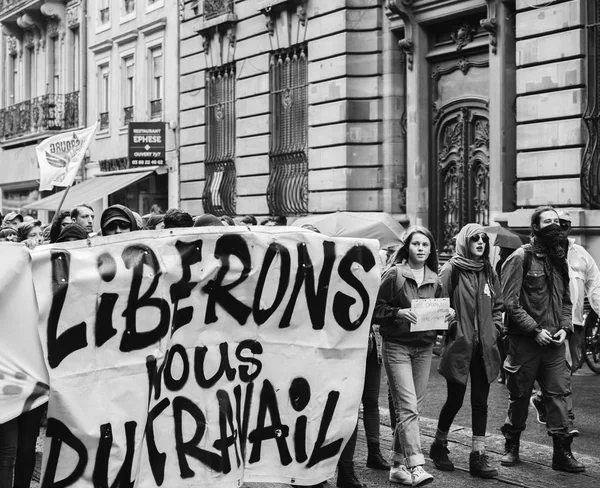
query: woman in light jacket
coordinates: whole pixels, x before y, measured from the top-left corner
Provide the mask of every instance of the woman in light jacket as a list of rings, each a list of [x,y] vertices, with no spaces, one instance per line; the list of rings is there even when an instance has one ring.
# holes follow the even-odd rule
[[[380,333],[383,339],[382,355],[395,407],[396,423],[393,440],[389,481],[400,484],[418,486],[433,482],[433,477],[423,469],[425,462],[420,443],[419,417],[429,378],[433,347],[437,335],[436,331],[411,332],[411,324],[416,323],[416,315],[410,310],[413,299],[427,299],[439,297],[444,295],[437,273],[438,261],[433,235],[425,228],[416,226],[408,229],[403,239],[404,243],[392,258],[389,267],[384,271],[375,309],[375,317],[380,326]]]
[[[500,354],[496,343],[501,331],[503,302],[499,280],[489,260],[489,238],[481,225],[472,223],[464,226],[456,237],[456,255],[447,262],[440,272],[440,278],[450,298],[450,305],[456,312],[456,320],[452,321],[446,335],[446,344],[438,370],[447,380],[447,399],[440,413],[435,439],[430,450],[430,456],[439,470],[452,471],[454,466],[448,455],[447,441],[449,430],[456,415],[462,406],[469,376],[471,380],[471,398],[473,438],[469,464],[470,474],[484,478],[497,477],[498,471],[490,465],[485,450],[485,438],[487,423],[489,385],[498,377],[501,365]]]

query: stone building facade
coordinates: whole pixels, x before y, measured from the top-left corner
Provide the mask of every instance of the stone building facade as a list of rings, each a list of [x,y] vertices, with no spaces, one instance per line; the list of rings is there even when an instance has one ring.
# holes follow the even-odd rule
[[[63,1],[36,1],[0,0],[0,23],[2,27],[0,38],[0,193],[2,197],[2,213],[21,211],[24,206],[38,199],[39,174],[34,146],[41,140],[60,131],[82,127],[85,122],[85,88],[83,74],[85,70],[84,13],[83,2],[79,0]]]
[[[193,213],[283,215],[291,216],[340,210],[389,212],[401,221],[426,225],[436,233],[442,251],[451,252],[451,238],[466,222],[503,223],[525,231],[532,208],[545,202],[571,210],[575,231],[592,252],[599,220],[598,141],[599,88],[598,71],[598,6],[595,0],[263,0],[208,0],[183,2],[181,34],[181,205]]]

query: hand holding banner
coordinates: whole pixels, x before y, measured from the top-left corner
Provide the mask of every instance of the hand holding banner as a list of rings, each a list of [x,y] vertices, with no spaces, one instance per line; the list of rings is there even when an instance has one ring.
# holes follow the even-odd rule
[[[40,191],[48,190],[52,190],[54,186],[65,187],[69,187],[72,185],[79,167],[96,131],[97,123],[94,126],[84,129],[76,131],[64,132],[48,138],[41,142],[36,148],[37,157],[40,170]]]
[[[412,301],[411,310],[417,317],[417,324],[411,324],[411,332],[434,330],[444,330],[448,329],[448,324],[446,320],[450,307],[449,298],[436,298],[434,299],[418,299]]]

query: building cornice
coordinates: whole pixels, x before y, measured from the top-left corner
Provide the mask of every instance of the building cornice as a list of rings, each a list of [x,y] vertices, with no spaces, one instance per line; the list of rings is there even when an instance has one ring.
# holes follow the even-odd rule
[[[113,41],[109,39],[90,46],[89,45],[89,50],[94,53],[97,54],[102,52],[107,51],[112,49]]]

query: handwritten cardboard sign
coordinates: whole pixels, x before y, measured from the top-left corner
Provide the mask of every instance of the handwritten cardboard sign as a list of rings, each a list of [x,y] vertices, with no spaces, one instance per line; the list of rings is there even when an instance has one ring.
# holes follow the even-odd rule
[[[266,228],[252,231],[233,227],[215,231],[201,228],[138,232],[37,248],[32,252],[34,285],[39,306],[39,333],[50,377],[50,395],[46,446],[44,450],[42,486],[128,486],[135,487],[240,486],[247,481],[313,485],[334,475],[337,459],[355,426],[362,390],[368,331],[380,279],[376,241],[333,238],[297,229]]]
[[[450,308],[449,298],[436,298],[432,299],[417,299],[412,301],[411,310],[417,317],[417,324],[411,324],[411,332],[435,330],[446,330],[448,327],[446,320]]]

